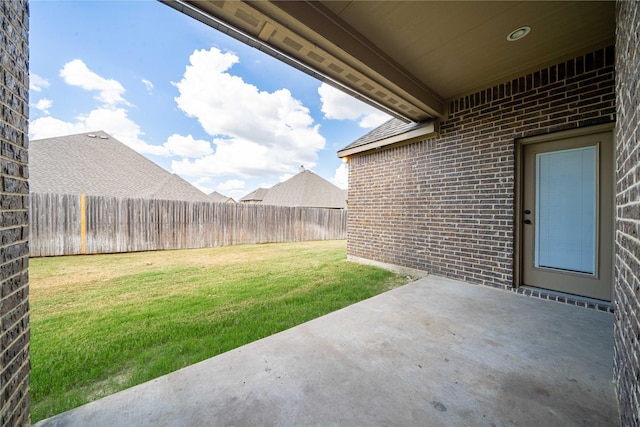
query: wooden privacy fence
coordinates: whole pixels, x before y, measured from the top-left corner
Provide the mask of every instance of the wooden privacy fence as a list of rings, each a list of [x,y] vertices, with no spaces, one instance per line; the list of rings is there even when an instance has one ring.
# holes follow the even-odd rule
[[[236,204],[137,199],[122,199],[112,197],[31,193],[30,198],[30,257],[49,256],[213,247],[227,245],[341,239],[346,239],[346,209],[306,208],[247,204]]]

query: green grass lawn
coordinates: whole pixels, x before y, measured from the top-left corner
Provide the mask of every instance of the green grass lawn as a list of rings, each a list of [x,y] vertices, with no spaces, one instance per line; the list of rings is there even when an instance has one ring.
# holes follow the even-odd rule
[[[34,422],[173,371],[336,310],[406,283],[406,278],[378,268],[347,262],[345,240],[286,244],[251,245],[189,250],[30,259],[31,349],[31,415]]]

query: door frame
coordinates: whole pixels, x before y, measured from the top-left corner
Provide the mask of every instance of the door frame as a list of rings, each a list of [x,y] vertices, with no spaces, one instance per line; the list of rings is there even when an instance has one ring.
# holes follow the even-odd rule
[[[610,131],[612,135],[614,154],[615,161],[615,134],[613,131],[615,127],[615,121],[610,123],[556,132],[530,137],[521,138],[515,140],[515,167],[514,198],[514,237],[513,270],[513,287],[517,288],[523,285],[522,271],[523,265],[522,259],[523,255],[523,222],[524,168],[524,146],[532,144],[541,143],[594,134]],[[615,226],[617,212],[613,208],[612,217],[613,226]],[[613,180],[613,188],[610,189],[615,199],[615,188],[616,180],[614,175]],[[615,251],[612,249],[611,258],[612,265],[615,265]],[[612,269],[612,275],[611,279],[613,284],[613,279],[614,269]],[[611,302],[613,299],[613,285],[612,289]],[[615,166],[612,171],[615,175]],[[579,297],[587,299],[589,297]]]

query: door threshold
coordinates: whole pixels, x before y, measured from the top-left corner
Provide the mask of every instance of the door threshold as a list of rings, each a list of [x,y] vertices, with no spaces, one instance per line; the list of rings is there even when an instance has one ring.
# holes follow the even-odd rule
[[[522,285],[517,288],[513,288],[513,291],[519,294],[558,302],[610,313],[614,313],[614,307],[612,302],[592,298],[535,287],[526,285]]]

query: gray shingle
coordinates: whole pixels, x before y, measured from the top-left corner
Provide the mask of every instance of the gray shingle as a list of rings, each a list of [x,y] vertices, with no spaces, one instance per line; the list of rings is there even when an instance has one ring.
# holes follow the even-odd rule
[[[176,200],[209,202],[208,196],[177,175],[170,173],[109,135],[101,131],[30,141],[30,191],[36,193],[82,194],[113,197]]]
[[[208,194],[208,198],[214,203],[228,203],[235,202],[232,198],[224,195],[215,191],[211,192],[213,193]]]
[[[396,118],[393,118],[359,138],[355,141],[342,149],[342,151],[358,147],[378,141],[406,133],[421,127],[426,123],[432,121],[430,120],[423,122],[410,122],[408,123]]]
[[[240,202],[245,203],[259,203],[261,202],[268,191],[268,189],[264,188],[259,188],[255,190],[246,195],[240,199]]]
[[[270,188],[262,200],[261,204],[270,205],[305,207],[336,208],[346,208],[346,202],[345,191],[343,190],[309,170],[305,169],[293,177]]]

